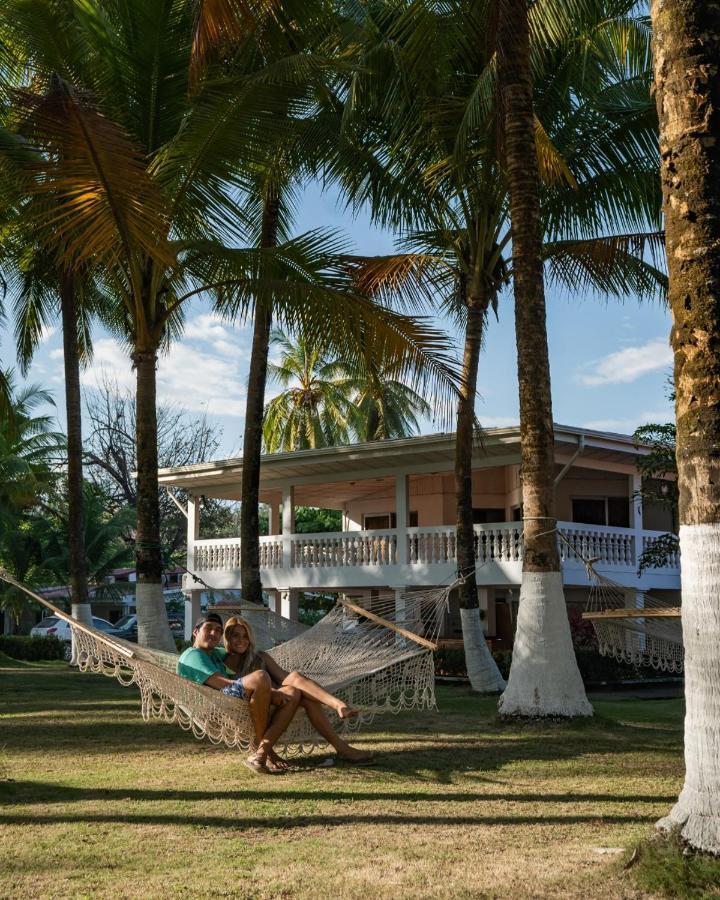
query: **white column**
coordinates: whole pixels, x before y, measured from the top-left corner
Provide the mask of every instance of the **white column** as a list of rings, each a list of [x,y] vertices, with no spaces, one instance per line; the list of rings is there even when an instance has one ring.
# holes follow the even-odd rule
[[[201,498],[188,493],[187,518],[187,544],[186,567],[191,572],[195,570],[194,549],[194,542],[199,539],[200,529],[200,508]],[[191,640],[193,624],[200,614],[201,608],[201,590],[193,589],[185,589],[185,627],[184,632],[185,640]],[[192,577],[186,574],[183,579],[186,588],[193,584]]]
[[[280,590],[280,612],[283,617],[294,621],[298,620],[298,589],[285,588]]]
[[[489,591],[488,588],[477,587],[479,607],[481,611],[485,615],[481,615],[481,622],[484,634],[487,634],[488,630]]]
[[[202,591],[193,589],[185,592],[185,613],[184,636],[186,641],[192,640],[192,632],[194,624],[201,612],[201,597]]]
[[[273,589],[267,591],[269,602],[269,610],[277,614],[281,614],[281,608],[280,591]]]
[[[291,485],[284,485],[282,492],[282,543],[283,547],[282,560],[282,566],[286,571],[292,567],[292,537],[295,528],[294,487]]]
[[[408,512],[408,475],[404,474],[397,474],[395,480],[395,496],[397,535],[396,558],[397,565],[404,565],[408,563],[407,542],[407,529],[409,517]]]
[[[632,588],[628,588],[624,590],[626,609],[643,609],[645,606],[645,592]],[[627,649],[631,652],[645,649],[645,635],[630,628],[626,629],[626,639]],[[635,620],[638,626],[644,625],[645,619]]]
[[[630,504],[630,518],[629,522],[630,526],[635,532],[633,537],[634,545],[634,560],[636,567],[643,550],[643,542],[642,538],[643,526],[643,515],[642,500],[639,493],[642,488],[642,478],[640,474],[636,473],[628,477],[631,495]]]
[[[270,536],[280,534],[279,523],[279,512],[278,503],[275,501],[268,504],[269,511],[268,528],[268,533]]]

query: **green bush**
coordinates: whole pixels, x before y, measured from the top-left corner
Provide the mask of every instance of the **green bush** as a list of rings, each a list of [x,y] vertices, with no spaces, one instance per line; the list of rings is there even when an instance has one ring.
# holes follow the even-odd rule
[[[26,636],[0,635],[0,651],[10,657],[19,660],[32,661],[64,659],[65,649],[64,642],[53,636],[31,637]]]
[[[661,677],[665,674],[646,667],[638,668],[601,655],[592,647],[576,647],[575,653],[582,678],[585,684],[614,683],[624,680],[630,680],[644,678]],[[467,677],[464,650],[460,648],[440,647],[435,653],[435,672],[437,676]],[[507,679],[509,673],[512,654],[511,650],[495,650],[493,656],[503,677]]]

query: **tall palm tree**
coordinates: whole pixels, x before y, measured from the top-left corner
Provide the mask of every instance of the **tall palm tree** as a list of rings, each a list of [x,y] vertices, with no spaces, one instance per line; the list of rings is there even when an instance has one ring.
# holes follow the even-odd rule
[[[269,378],[284,389],[266,405],[263,426],[263,442],[267,452],[302,450],[348,443],[350,438],[351,399],[349,379],[341,366],[306,338],[300,336],[294,341],[277,329],[272,336],[272,341],[280,351],[279,364],[268,364]]]
[[[291,121],[308,111],[306,72],[323,64],[304,52],[257,66],[254,51],[238,68],[224,56],[188,91],[195,6],[179,0],[160,5],[131,0],[61,7],[47,0],[14,0],[4,8],[0,21],[12,29],[35,62],[34,81],[12,95],[21,131],[43,156],[43,164],[28,170],[28,189],[33,199],[27,222],[37,240],[53,248],[61,265],[92,270],[114,302],[114,325],[127,344],[136,373],[137,411],[138,516],[136,554],[139,639],[144,643],[173,648],[162,594],[157,475],[156,368],[159,354],[181,330],[185,306],[192,297],[213,293],[233,315],[245,316],[270,307],[285,327],[305,329],[345,349],[356,346],[359,333],[391,343],[398,358],[426,362],[429,372],[445,376],[450,369],[433,330],[378,307],[355,293],[345,264],[319,234],[284,241],[279,247],[257,246],[252,218],[237,199],[254,193],[257,173],[263,171]]]
[[[372,166],[364,178],[347,176],[344,182],[354,197],[373,202],[377,219],[405,230],[405,244],[426,260],[439,261],[447,268],[434,287],[464,326],[463,385],[457,413],[456,474],[459,573],[464,577],[459,592],[467,645],[482,648],[476,585],[472,514],[471,467],[478,364],[488,313],[496,307],[500,291],[514,274],[506,254],[511,240],[507,186],[503,176],[502,114],[497,93],[496,3],[472,2],[457,8],[422,2],[375,4],[364,17],[361,65],[348,92],[348,139],[359,142]],[[619,294],[652,294],[661,275],[645,254],[658,248],[655,177],[654,124],[647,74],[647,26],[634,15],[634,2],[574,4],[565,16],[556,3],[541,1],[533,5],[533,72],[538,98],[534,122],[541,182],[542,257],[549,278],[570,291],[588,289]],[[477,686],[496,688],[502,685],[496,671],[477,678]],[[388,272],[409,262],[388,260]]]
[[[524,550],[517,629],[509,680],[498,707],[504,715],[552,715],[575,716],[592,714],[573,651],[564,595],[554,509],[554,435],[544,292],[540,190],[536,144],[527,0],[499,0],[498,51],[498,77],[504,115],[504,151],[510,202],[520,418],[523,531]]]
[[[660,129],[660,149],[672,326],[670,338],[674,355],[677,435],[677,460],[682,568],[682,621],[685,652],[685,782],[679,799],[667,818],[658,823],[662,829],[676,831],[693,848],[720,855],[720,732],[718,728],[718,686],[720,682],[720,489],[720,416],[717,400],[720,383],[720,353],[717,342],[720,331],[720,216],[720,77],[716,66],[720,53],[720,12],[716,4],[703,0],[692,3],[675,0],[653,1],[652,10],[655,78]]]

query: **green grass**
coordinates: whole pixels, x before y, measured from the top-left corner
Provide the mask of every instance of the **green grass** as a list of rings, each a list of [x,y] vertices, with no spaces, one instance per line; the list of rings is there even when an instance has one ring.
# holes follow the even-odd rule
[[[720,861],[701,854],[684,853],[682,848],[674,839],[664,840],[654,839],[642,843],[637,849],[637,861],[634,875],[636,883],[652,894],[676,898],[687,898],[692,900],[720,896]]]
[[[672,805],[682,782],[682,701],[598,701],[595,720],[575,723],[502,723],[497,720],[494,700],[475,697],[464,687],[443,687],[438,691],[439,713],[390,716],[356,741],[379,752],[378,765],[370,770],[350,767],[314,768],[324,753],[290,776],[257,777],[242,766],[240,754],[197,741],[176,726],[141,721],[137,693],[100,676],[83,675],[60,663],[10,665],[0,659],[0,897],[179,897],[286,898],[504,897],[537,896],[618,898],[658,895],[660,884],[639,893],[634,870],[622,871],[623,852],[651,834],[653,823]]]

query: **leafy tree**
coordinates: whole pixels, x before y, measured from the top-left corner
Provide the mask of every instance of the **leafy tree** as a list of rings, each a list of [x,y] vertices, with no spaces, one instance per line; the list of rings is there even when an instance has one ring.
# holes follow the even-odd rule
[[[647,455],[638,456],[637,464],[643,480],[639,498],[643,503],[650,502],[669,509],[672,513],[673,530],[658,537],[643,551],[638,561],[638,575],[650,568],[667,565],[670,559],[679,552],[679,542],[675,525],[678,502],[676,448],[676,427],[674,423],[648,424],[637,428],[633,436],[637,448],[640,444],[651,447]]]

